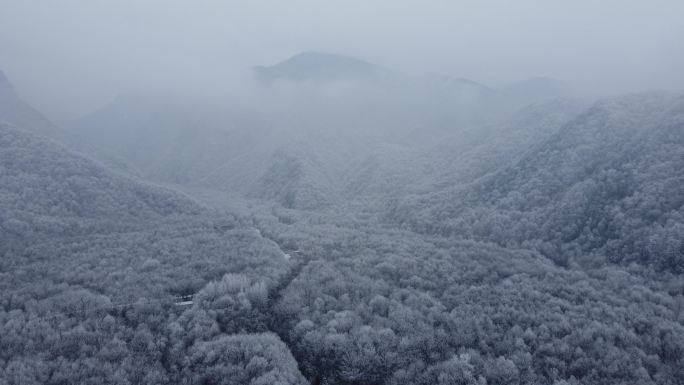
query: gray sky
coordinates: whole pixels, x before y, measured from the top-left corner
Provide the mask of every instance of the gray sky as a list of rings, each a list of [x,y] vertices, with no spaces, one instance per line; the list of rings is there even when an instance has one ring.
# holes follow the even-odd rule
[[[0,0],[0,66],[26,99],[55,119],[71,118],[102,105],[121,92],[149,89],[235,87],[251,65],[273,63],[305,49],[353,55],[393,68],[413,72],[438,72],[494,85],[533,76],[553,76],[580,87],[603,92],[618,92],[657,88],[684,88],[684,2],[680,0],[392,0],[109,0]]]

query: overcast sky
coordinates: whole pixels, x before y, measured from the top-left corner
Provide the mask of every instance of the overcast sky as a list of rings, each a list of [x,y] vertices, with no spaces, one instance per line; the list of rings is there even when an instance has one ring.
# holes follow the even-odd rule
[[[71,118],[102,105],[121,92],[167,87],[198,88],[229,85],[248,73],[249,66],[276,62],[306,49],[353,55],[392,68],[415,73],[438,72],[494,85],[533,76],[553,76],[580,87],[609,92],[635,91],[646,88],[684,88],[684,1],[680,0],[353,0],[109,0],[0,0],[0,66],[24,97],[55,119]]]

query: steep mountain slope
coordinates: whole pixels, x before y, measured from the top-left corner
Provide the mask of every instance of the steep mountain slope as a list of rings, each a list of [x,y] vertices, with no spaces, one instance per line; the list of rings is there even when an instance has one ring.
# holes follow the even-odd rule
[[[231,215],[211,212],[188,197],[109,170],[97,162],[71,151],[52,141],[6,125],[0,125],[0,346],[0,382],[21,383],[101,383],[113,380],[123,383],[178,383],[183,378],[202,383],[209,373],[222,373],[247,381],[252,378],[289,384],[303,384],[304,380],[286,346],[273,334],[240,330],[225,330],[223,317],[234,320],[231,315],[218,315],[199,304],[185,312],[177,295],[194,295],[206,286],[222,302],[231,294],[248,307],[243,291],[223,293],[210,283],[228,273],[240,272],[240,282],[254,280],[252,301],[266,297],[265,288],[273,285],[288,270],[288,262],[276,244]],[[221,360],[214,359],[216,351],[222,351]],[[37,329],[46,338],[35,338]]]
[[[560,131],[532,149],[515,163],[470,184],[447,187],[440,192],[406,199],[407,206],[393,208],[393,215],[401,217],[408,213],[418,213],[412,220],[417,229],[491,240],[503,244],[516,243],[534,246],[559,263],[567,263],[568,259],[591,253],[608,256],[611,260],[625,262],[636,261],[679,272],[684,270],[684,208],[684,190],[681,186],[684,179],[684,99],[680,96],[660,94],[644,94],[599,102],[565,125]]]
[[[22,263],[50,264],[62,259],[65,267],[80,263],[90,264],[102,258],[103,265],[82,273],[89,276],[100,268],[111,274],[111,269],[142,265],[148,260],[155,260],[155,268],[159,275],[147,283],[135,283],[138,288],[159,280],[173,287],[185,280],[179,278],[172,284],[160,269],[169,268],[175,274],[188,275],[188,263],[206,272],[208,279],[214,278],[235,264],[243,267],[264,265],[264,276],[274,277],[284,262],[281,251],[232,215],[212,212],[183,194],[153,185],[107,169],[97,162],[68,150],[61,145],[15,128],[0,125],[0,254],[4,255],[0,271],[11,271],[11,267]],[[202,250],[206,258],[201,262],[188,258],[194,250]],[[263,250],[255,256],[245,250],[258,246]],[[99,285],[115,277],[109,276],[92,285]],[[193,286],[206,281],[192,277]],[[59,277],[59,268],[48,273]],[[244,255],[234,255],[240,247]],[[112,287],[123,284],[117,281]]]
[[[434,186],[425,187],[435,191],[450,185],[466,183],[511,164],[541,143],[546,141],[555,134],[568,122],[588,107],[584,101],[565,99],[555,99],[547,102],[533,104],[520,109],[508,119],[485,127],[475,129],[473,134],[466,132],[461,135],[453,135],[443,138],[440,143],[429,150],[436,169],[441,171],[433,178]]]
[[[47,216],[66,221],[72,218],[80,220],[97,219],[112,221],[132,221],[162,217],[172,214],[183,214],[198,213],[199,207],[189,199],[166,190],[138,182],[128,177],[111,172],[95,161],[74,153],[51,141],[6,125],[0,125],[0,184],[2,215],[17,220],[20,216],[35,219]],[[30,223],[33,229],[40,228],[39,223]]]
[[[375,198],[385,202],[389,199],[399,198],[408,194],[424,194],[471,182],[510,164],[520,158],[533,147],[547,140],[565,124],[583,110],[585,103],[572,100],[557,99],[549,102],[532,105],[522,109],[509,119],[492,125],[455,128],[429,145],[387,144],[378,146],[372,153],[349,167],[345,180],[345,193],[348,198]]]

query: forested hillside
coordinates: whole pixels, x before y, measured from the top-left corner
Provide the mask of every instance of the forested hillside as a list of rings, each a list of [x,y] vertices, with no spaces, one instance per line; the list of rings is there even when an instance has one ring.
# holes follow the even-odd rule
[[[408,197],[391,211],[393,219],[401,221],[407,220],[419,231],[492,241],[502,245],[518,245],[535,248],[556,262],[566,265],[573,257],[584,258],[590,254],[597,258],[605,257],[614,262],[638,262],[679,273],[683,271],[683,241],[684,167],[684,99],[677,95],[643,94],[598,102],[567,123],[556,133],[537,145],[531,145],[518,160],[470,183],[445,185],[442,190]]]
[[[0,127],[0,139],[2,188],[5,198],[2,203],[8,205],[4,210],[14,209],[36,213],[40,212],[67,219],[73,217],[84,218],[108,218],[114,220],[127,220],[153,218],[168,215],[172,213],[192,213],[198,210],[189,199],[162,189],[136,181],[132,178],[111,171],[89,158],[72,152],[55,142],[24,132],[17,128],[4,125]]]
[[[284,344],[266,329],[252,330],[252,319],[235,325],[235,335],[227,338],[220,328],[229,313],[204,310],[204,292],[215,300],[234,302],[236,312],[252,314],[266,301],[269,290],[289,268],[282,250],[252,227],[229,214],[214,214],[186,196],[118,174],[49,140],[4,125],[0,127],[0,352],[3,362],[0,372],[1,381],[12,384],[105,383],[172,383],[182,378],[197,381],[222,374],[233,378],[235,382],[300,384],[304,381]],[[187,311],[180,296],[197,296],[196,305]],[[222,348],[234,352],[217,359],[212,357]],[[238,270],[240,275],[221,276]],[[210,283],[219,279],[223,286]]]
[[[680,385],[684,376],[684,102],[681,94],[645,93],[599,100],[568,98],[561,82],[540,78],[497,88],[439,75],[407,76],[358,59],[310,52],[258,70],[244,99],[212,101],[160,95],[127,95],[72,124],[64,136],[45,135],[13,118],[0,106],[6,124],[0,124],[0,384],[298,384],[391,385],[428,384]]]
[[[684,302],[682,281],[679,276],[664,274],[640,276],[638,269],[628,271],[609,266],[585,271],[560,267],[537,252],[510,247],[503,248],[490,243],[457,240],[452,237],[425,236],[410,232],[383,228],[373,222],[338,214],[332,217],[302,216],[290,209],[275,212],[277,221],[263,221],[261,227],[270,233],[281,234],[280,243],[297,243],[303,252],[319,255],[320,259],[309,262],[289,287],[275,309],[286,322],[280,326],[282,338],[288,342],[304,374],[314,383],[365,384],[520,384],[549,383],[566,384],[676,383],[682,378]]]

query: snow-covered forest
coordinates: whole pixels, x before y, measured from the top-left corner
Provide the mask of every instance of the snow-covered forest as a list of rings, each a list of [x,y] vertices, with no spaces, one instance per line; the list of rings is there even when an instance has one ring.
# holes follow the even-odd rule
[[[123,92],[105,104],[69,120],[54,121],[29,103],[10,75],[0,72],[0,384],[309,384],[314,385],[505,384],[602,385],[609,384],[684,385],[684,92],[669,89],[596,95],[576,91],[566,82],[543,76],[493,86],[453,75],[419,74],[346,55],[306,51],[253,67],[238,92],[199,94],[153,90]],[[0,60],[10,56],[0,43]]]

